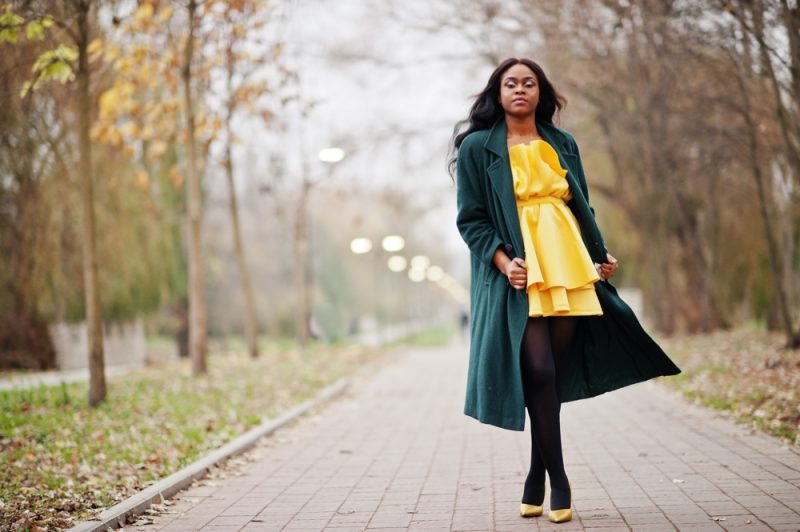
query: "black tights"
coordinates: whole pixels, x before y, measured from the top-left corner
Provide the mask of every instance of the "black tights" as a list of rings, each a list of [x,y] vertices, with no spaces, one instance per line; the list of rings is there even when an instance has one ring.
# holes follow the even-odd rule
[[[543,503],[544,495],[545,471],[549,474],[551,489],[551,508],[565,508],[570,506],[569,487],[563,461],[560,424],[560,403],[556,377],[566,361],[577,322],[577,317],[560,316],[544,318],[528,318],[522,344],[521,361],[525,402],[530,418],[532,447],[531,456],[531,467],[525,483],[522,502],[539,505]]]

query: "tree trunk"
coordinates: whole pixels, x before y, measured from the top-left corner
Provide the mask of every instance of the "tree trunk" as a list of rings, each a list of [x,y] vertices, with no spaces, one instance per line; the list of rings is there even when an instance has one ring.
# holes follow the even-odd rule
[[[207,348],[207,336],[206,325],[207,317],[204,293],[204,280],[202,246],[202,188],[198,172],[195,133],[195,111],[191,88],[192,76],[191,62],[193,58],[195,15],[197,7],[197,0],[188,0],[188,33],[184,51],[184,64],[182,73],[186,114],[188,170],[186,187],[188,211],[188,230],[189,250],[188,254],[189,276],[189,345],[193,374],[202,374],[207,372],[206,356]]]
[[[785,18],[786,30],[789,35],[790,69],[792,78],[790,82],[793,90],[781,91],[779,78],[780,74],[776,73],[772,63],[771,54],[765,41],[765,35],[763,6],[759,2],[749,8],[750,16],[752,20],[752,32],[757,42],[760,60],[761,77],[766,77],[769,82],[775,106],[774,113],[781,130],[782,138],[786,147],[787,160],[792,167],[795,183],[800,184],[800,147],[797,140],[800,135],[800,124],[798,126],[796,109],[800,102],[800,74],[792,70],[799,67],[800,58],[790,56],[800,40],[796,35],[791,35],[794,29],[789,9]]]
[[[308,214],[307,209],[311,184],[304,179],[297,205],[295,220],[295,262],[294,275],[298,298],[297,305],[297,338],[300,346],[306,346],[311,337],[310,324],[311,313],[310,304],[309,259]]]
[[[178,350],[178,354],[180,358],[190,358],[189,341],[189,326],[188,311],[189,307],[188,298],[184,295],[179,298],[172,307],[172,316],[177,320],[177,325],[174,336]]]
[[[258,337],[255,301],[250,273],[246,263],[245,251],[242,241],[237,202],[234,183],[232,165],[230,161],[231,151],[228,145],[227,150],[226,174],[230,193],[230,213],[233,224],[232,226],[236,259],[245,303],[245,331],[250,357],[255,358],[259,357]]]
[[[225,168],[230,197],[229,205],[233,234],[235,252],[245,305],[245,332],[249,353],[252,358],[257,358],[259,354],[257,323],[254,297],[250,273],[247,267],[244,247],[242,241],[237,199],[234,181],[232,154],[232,143],[231,120],[234,106],[232,90],[232,80],[234,72],[234,61],[232,47],[229,47],[227,56],[228,68],[227,77],[229,96],[228,106],[225,123],[226,131],[225,162]]]
[[[83,214],[83,264],[86,317],[89,352],[89,405],[93,407],[101,403],[107,396],[104,368],[103,336],[96,250],[93,177],[92,170],[90,130],[91,125],[90,104],[90,68],[88,58],[90,0],[82,0],[77,3],[77,28],[78,68],[76,73],[78,92],[79,154],[80,158],[82,210]]]
[[[742,114],[747,126],[752,176],[756,185],[758,204],[767,245],[767,256],[776,297],[778,310],[787,339],[787,346],[796,347],[800,344],[800,335],[795,335],[786,296],[783,287],[778,248],[769,214],[770,208],[767,204],[766,193],[764,189],[764,182],[759,154],[758,129],[752,117],[753,110],[746,81],[740,72],[738,79],[742,102]]]

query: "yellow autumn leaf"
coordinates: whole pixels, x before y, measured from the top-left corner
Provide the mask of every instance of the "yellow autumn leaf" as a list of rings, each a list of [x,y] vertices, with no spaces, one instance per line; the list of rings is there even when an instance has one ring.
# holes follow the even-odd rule
[[[119,130],[122,135],[128,136],[132,136],[134,137],[138,135],[139,129],[138,125],[132,121],[128,121],[120,125]]]
[[[44,38],[44,27],[41,22],[37,20],[29,21],[26,27],[26,35],[27,39],[32,40],[40,40]]]
[[[117,84],[117,88],[119,92],[120,97],[129,98],[133,95],[136,89],[136,85],[133,83],[128,81],[124,81]]]
[[[153,70],[151,62],[145,61],[140,61],[138,70],[137,75],[140,79],[147,80],[147,85],[152,86],[155,82],[157,78],[156,76],[152,75]]]
[[[135,186],[145,192],[148,192],[150,183],[149,177],[146,171],[142,170],[137,172],[134,178],[134,182]]]
[[[120,55],[120,51],[119,47],[110,45],[105,47],[104,48],[104,57],[107,62],[112,62],[117,59]]]
[[[128,54],[135,63],[139,64],[146,60],[150,52],[148,45],[136,45],[128,49]]]
[[[149,149],[148,155],[152,158],[156,159],[162,156],[166,153],[168,147],[166,142],[161,140],[157,140],[152,143]]]
[[[183,184],[183,177],[178,170],[177,166],[172,166],[168,174],[168,177],[173,184],[176,188],[180,188]]]
[[[107,142],[111,145],[115,147],[121,147],[123,143],[122,140],[122,136],[118,130],[114,128],[109,128],[107,131]]]
[[[97,122],[93,124],[90,130],[90,137],[94,140],[99,140],[103,137],[105,130],[106,126],[101,123]]]
[[[160,22],[164,22],[168,20],[172,15],[172,8],[170,4],[166,4],[161,10],[159,14],[159,20]]]
[[[152,4],[148,2],[144,2],[137,8],[133,15],[134,19],[138,22],[145,22],[153,16],[154,12],[154,8]]]
[[[214,117],[210,122],[208,125],[212,134],[215,134],[221,129],[222,125],[221,119],[217,117]]]
[[[87,48],[87,52],[90,54],[95,54],[101,50],[103,45],[102,40],[103,39],[97,38],[90,42]]]
[[[116,88],[112,87],[101,94],[99,103],[100,117],[103,119],[113,116],[118,102],[119,98]]]
[[[117,62],[116,68],[119,72],[126,75],[131,73],[134,69],[135,64],[130,58],[124,57]]]

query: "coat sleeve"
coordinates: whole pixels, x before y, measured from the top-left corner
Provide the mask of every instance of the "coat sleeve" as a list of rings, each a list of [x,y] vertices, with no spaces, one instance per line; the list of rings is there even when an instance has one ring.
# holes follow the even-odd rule
[[[582,163],[577,143],[574,138],[570,134],[569,138],[570,144],[576,155],[578,167],[577,171],[578,177],[579,185],[586,201],[593,216],[595,216],[595,211],[590,202],[589,201],[589,195],[587,182]],[[607,247],[605,252],[608,253]]]
[[[481,145],[472,138],[466,137],[458,150],[456,163],[457,207],[456,225],[464,241],[472,253],[477,256],[484,265],[494,267],[493,260],[495,251],[504,244],[492,222],[486,206],[487,193],[483,174],[484,170],[480,162]]]

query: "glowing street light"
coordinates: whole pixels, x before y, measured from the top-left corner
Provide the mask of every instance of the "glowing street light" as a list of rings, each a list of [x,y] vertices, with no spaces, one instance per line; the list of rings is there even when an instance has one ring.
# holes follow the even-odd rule
[[[360,237],[352,240],[350,246],[351,251],[355,254],[364,254],[369,252],[372,248],[372,241],[368,238],[364,237]]]
[[[443,279],[445,275],[443,269],[438,266],[434,265],[429,267],[426,271],[426,275],[428,280],[433,282],[437,282]]]
[[[405,242],[402,236],[396,235],[389,235],[384,237],[382,241],[382,246],[385,251],[390,252],[397,252],[402,250],[405,246]]]
[[[407,261],[404,256],[398,255],[394,255],[388,259],[388,267],[391,271],[396,272],[401,272],[405,270],[407,266]]]
[[[448,289],[459,283],[447,274],[445,272],[441,277],[441,278],[436,281],[438,285],[444,289]]]
[[[408,276],[411,281],[416,282],[420,282],[425,281],[426,275],[424,270],[416,269],[412,267],[412,268],[408,270]]]
[[[426,256],[418,255],[411,258],[411,268],[415,270],[419,270],[423,272],[427,269],[430,264],[430,259]]]
[[[345,157],[345,153],[343,149],[336,147],[328,147],[320,150],[318,154],[318,159],[322,162],[331,164],[341,162]]]

